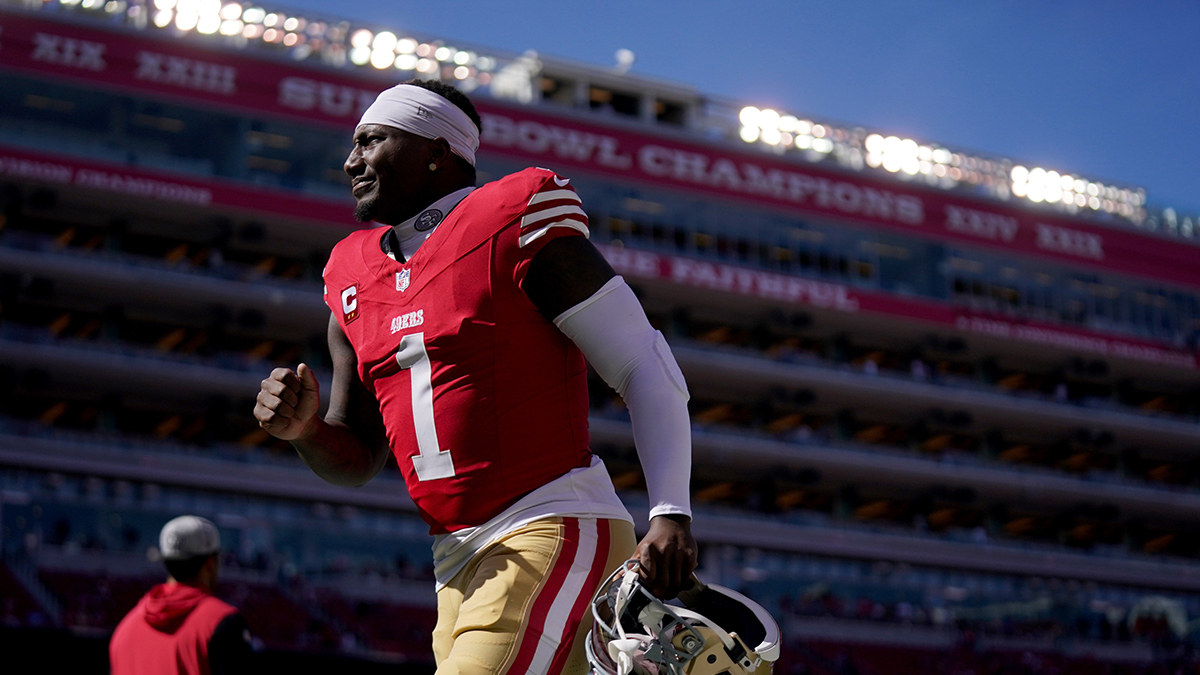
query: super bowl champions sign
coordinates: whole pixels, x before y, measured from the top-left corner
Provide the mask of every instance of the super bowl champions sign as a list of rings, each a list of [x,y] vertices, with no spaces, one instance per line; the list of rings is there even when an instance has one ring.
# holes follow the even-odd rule
[[[642,139],[602,134],[494,113],[484,113],[483,147],[514,150],[534,156],[547,156],[611,169],[627,175],[633,174],[705,189],[714,188],[736,194],[761,197],[845,215],[853,215],[910,225],[922,225],[925,219],[923,202],[919,198],[878,187],[863,186],[843,180],[834,180],[792,170],[766,167],[758,163],[649,142],[638,142]]]
[[[546,115],[545,109],[501,109],[498,103],[484,99],[479,106],[484,122],[481,151],[519,157],[561,172],[581,169],[643,184],[655,184],[690,191],[702,190],[706,197],[721,195],[814,215],[850,220],[922,237],[1002,249],[1200,287],[1200,267],[1190,262],[1199,254],[1195,248],[1124,229],[1110,228],[1059,216],[814,165],[787,161],[748,149],[742,153],[719,144],[686,144],[624,129],[606,129]]]

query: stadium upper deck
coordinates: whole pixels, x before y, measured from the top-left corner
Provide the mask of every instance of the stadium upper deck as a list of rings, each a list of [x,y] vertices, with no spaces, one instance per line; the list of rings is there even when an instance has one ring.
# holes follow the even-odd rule
[[[261,200],[226,183],[199,184],[128,172],[125,180],[92,166],[36,163],[38,158],[81,156],[186,175],[281,187],[318,198],[345,194],[340,165],[345,127],[379,87],[402,76],[439,76],[477,93],[485,120],[484,159],[544,163],[598,182],[587,194],[591,209],[614,220],[614,240],[782,270],[797,270],[849,284],[959,304],[978,313],[1083,327],[1167,344],[1169,348],[981,318],[960,312],[945,314],[889,295],[842,297],[836,307],[937,322],[968,332],[1175,365],[1188,361],[1196,339],[1200,313],[1190,219],[1177,219],[1174,229],[1151,226],[1167,216],[1146,211],[1143,193],[931,146],[890,140],[860,129],[744,110],[730,119],[731,107],[680,87],[531,56],[495,56],[325,19],[309,19],[232,3],[142,5],[117,1],[105,3],[32,3],[39,11],[6,16],[9,37],[0,61],[16,75],[8,84],[6,175],[149,195],[165,202],[260,210],[345,222],[334,204],[295,206],[295,200]],[[760,275],[735,281],[728,270],[679,266],[669,273],[712,288],[733,288],[813,305],[815,287],[790,286]],[[59,96],[38,74],[87,82],[89,96]],[[746,147],[747,127],[758,128],[755,147]],[[711,199],[706,210],[691,207],[700,193]],[[1184,247],[1163,239],[1166,231],[1177,233]],[[149,105],[132,92],[157,98],[162,105]],[[125,108],[121,121],[108,111]]]
[[[520,55],[454,46],[443,40],[417,35],[398,36],[391,29],[260,4],[203,0],[7,0],[3,4],[111,26],[120,26],[221,47],[362,76],[399,74],[438,77],[455,81],[464,89],[523,103],[547,103],[608,112],[615,116],[684,129],[695,135],[763,145],[778,154],[816,163],[827,161],[858,171],[874,169],[903,181],[916,181],[947,189],[962,189],[1005,201],[1014,198],[1067,211],[1126,221],[1146,230],[1193,238],[1198,223],[1194,217],[1178,215],[1173,209],[1148,206],[1144,189],[1021,164],[1010,159],[892,136],[880,131],[829,120],[812,119],[717,98],[681,86],[628,74],[628,65],[611,70],[539,57],[533,52]],[[218,89],[234,82],[216,83],[235,71],[214,71],[199,76],[210,78]]]

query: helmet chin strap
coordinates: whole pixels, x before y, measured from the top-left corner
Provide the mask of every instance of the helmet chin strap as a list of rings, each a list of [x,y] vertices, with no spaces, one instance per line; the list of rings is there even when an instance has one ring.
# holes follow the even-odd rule
[[[615,623],[619,639],[608,642],[608,650],[618,667],[618,675],[629,675],[633,670],[633,657],[642,642],[638,639],[628,637],[620,619],[629,600],[638,577],[637,570],[641,565],[635,561],[628,561],[618,589],[614,604],[615,616],[618,617]]]
[[[623,639],[613,640],[608,643],[608,649],[610,657],[616,662],[618,675],[629,675],[633,670],[633,658],[636,651],[640,645],[640,640],[633,638],[621,638]]]

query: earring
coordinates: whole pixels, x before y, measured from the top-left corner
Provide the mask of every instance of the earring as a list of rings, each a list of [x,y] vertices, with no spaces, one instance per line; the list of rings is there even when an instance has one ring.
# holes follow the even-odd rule
[[[436,163],[431,162],[428,167],[431,172],[436,171],[438,167]]]

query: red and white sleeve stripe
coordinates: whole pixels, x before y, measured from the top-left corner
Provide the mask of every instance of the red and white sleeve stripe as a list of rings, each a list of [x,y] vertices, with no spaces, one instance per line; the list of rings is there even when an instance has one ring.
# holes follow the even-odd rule
[[[588,237],[590,233],[588,227],[588,218],[582,207],[580,198],[569,184],[569,180],[556,177],[549,181],[530,199],[521,222],[518,245],[522,248],[542,237],[555,227],[567,227],[575,230]]]

